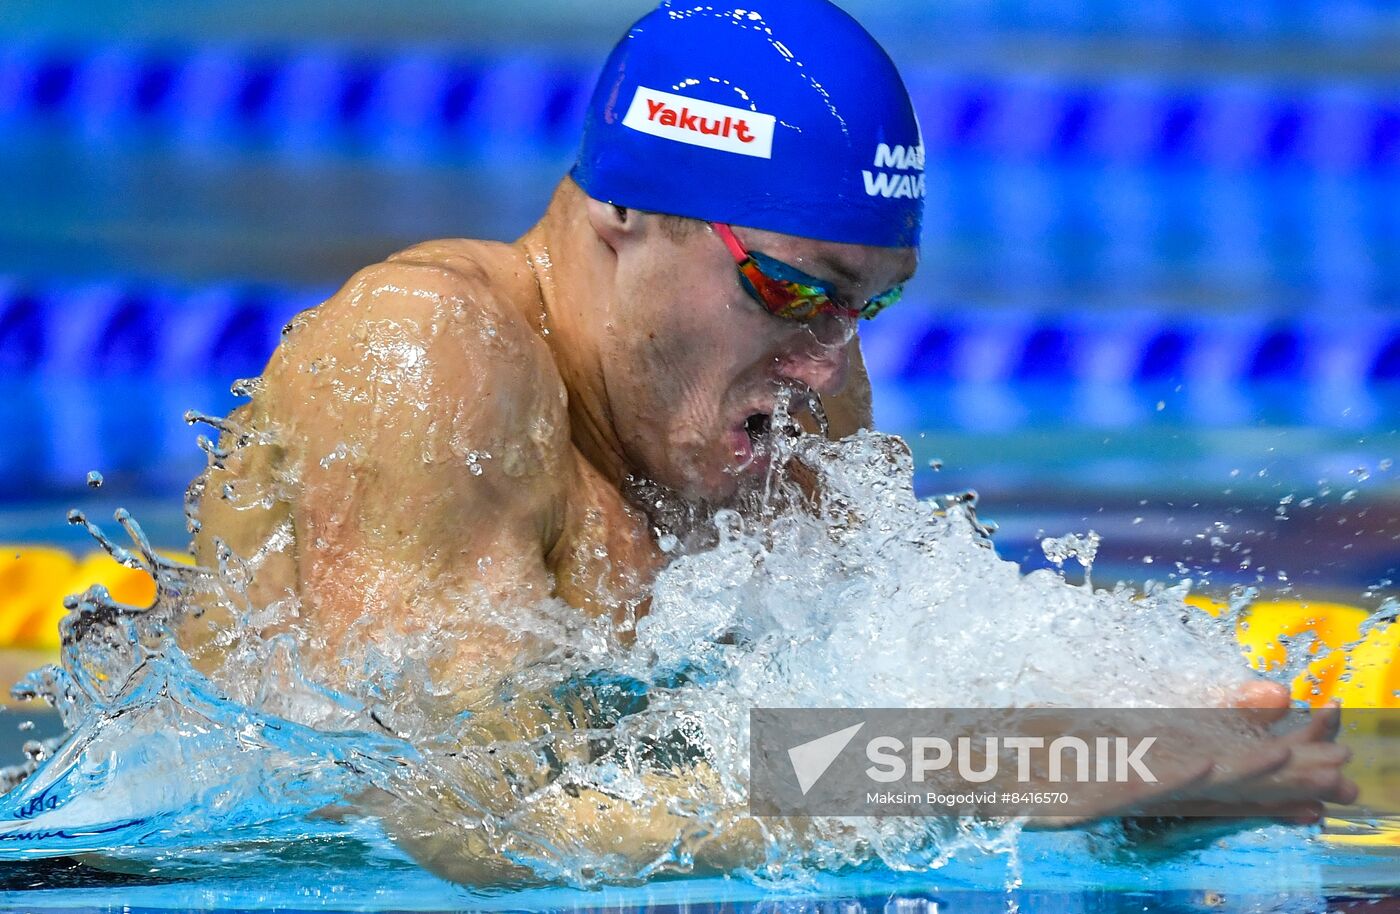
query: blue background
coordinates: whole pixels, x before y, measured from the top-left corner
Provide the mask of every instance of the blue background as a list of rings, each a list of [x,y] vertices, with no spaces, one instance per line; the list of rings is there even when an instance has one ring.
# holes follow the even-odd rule
[[[1094,528],[1108,537],[1106,561],[1120,577],[1171,577],[1178,559],[1228,582],[1315,578],[1319,587],[1387,587],[1400,557],[1400,487],[1389,462],[1400,454],[1400,12],[1382,0],[1010,0],[896,4],[854,0],[846,5],[890,50],[914,95],[928,150],[928,209],[920,272],[905,302],[863,329],[881,427],[907,435],[921,464],[940,457],[943,472],[920,471],[923,492],[976,488],[1009,556],[1034,560],[1037,534]],[[179,494],[203,464],[184,411],[226,412],[232,379],[259,373],[287,316],[322,299],[360,267],[421,239],[449,236],[514,238],[532,223],[570,162],[597,67],[646,2],[320,2],[4,2],[0,22],[0,538],[82,542],[61,520],[67,506],[130,505],[165,545],[181,545]],[[94,494],[83,480],[95,468],[108,482]],[[1216,533],[1245,554],[1207,546]]]

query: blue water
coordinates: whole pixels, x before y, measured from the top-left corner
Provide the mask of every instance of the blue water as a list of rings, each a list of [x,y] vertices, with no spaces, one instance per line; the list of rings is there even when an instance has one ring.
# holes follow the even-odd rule
[[[270,847],[265,833],[260,840],[161,861],[154,875],[120,875],[83,869],[67,861],[12,865],[0,875],[0,906],[7,910],[400,910],[567,911],[610,909],[753,911],[932,914],[933,903],[943,912],[1114,912],[1176,910],[1318,912],[1338,910],[1343,901],[1389,898],[1382,906],[1360,908],[1383,913],[1400,895],[1400,853],[1374,854],[1323,847],[1299,830],[1276,829],[1231,840],[1231,846],[1172,863],[1098,861],[1085,853],[1083,836],[1042,834],[1023,837],[1015,866],[1003,855],[958,859],[935,873],[901,874],[884,871],[815,876],[802,884],[767,886],[726,878],[678,879],[588,891],[550,887],[485,895],[438,879],[413,865],[370,824],[363,822],[303,836],[295,846]],[[24,889],[26,881],[65,888]]]

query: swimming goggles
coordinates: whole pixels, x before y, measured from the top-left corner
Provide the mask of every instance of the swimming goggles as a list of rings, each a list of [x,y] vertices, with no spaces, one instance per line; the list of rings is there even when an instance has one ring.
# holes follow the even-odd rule
[[[836,303],[835,289],[831,284],[806,274],[790,265],[759,252],[745,249],[726,223],[709,223],[735,259],[742,284],[749,294],[772,314],[784,318],[806,321],[824,314],[834,314],[850,318],[872,318],[880,311],[898,301],[902,294],[903,285],[898,285],[868,300],[860,308],[850,308]]]

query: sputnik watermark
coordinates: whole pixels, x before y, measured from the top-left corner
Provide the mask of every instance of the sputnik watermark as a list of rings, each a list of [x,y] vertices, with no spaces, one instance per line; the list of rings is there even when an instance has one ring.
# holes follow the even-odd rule
[[[1158,779],[1144,763],[1144,755],[1156,741],[1155,735],[1132,740],[1123,736],[1094,738],[1092,749],[1088,741],[1076,736],[1060,736],[1049,743],[1041,736],[986,736],[977,752],[970,737],[959,737],[955,741],[933,736],[914,736],[907,751],[904,740],[884,735],[865,742],[865,756],[872,764],[864,770],[870,779],[883,784],[911,779],[919,783],[955,764],[958,777],[972,784],[993,781],[1000,773],[1000,749],[1004,747],[1015,753],[1015,781],[1022,785],[1035,779],[1035,750],[1045,750],[1049,782],[1058,783],[1069,780],[1081,783],[1114,781],[1127,782],[1136,777],[1144,783],[1156,783]],[[805,797],[865,724],[861,722],[789,748],[788,755],[801,792]],[[880,797],[904,797],[890,792]],[[886,799],[881,802],[905,802],[901,799]]]
[[[1200,778],[1219,760],[1232,758],[1307,722],[1311,709],[1260,711],[1245,709],[753,709],[750,716],[750,809],[757,815],[882,816],[886,815],[1095,816],[1149,799],[1156,815],[1208,815],[1197,802],[1171,805],[1180,788]]]
[[[975,750],[972,737],[957,737],[955,750],[951,742],[943,737],[921,736],[912,738],[909,762],[904,759],[905,743],[896,737],[877,737],[866,744],[866,756],[873,764],[865,770],[871,779],[880,782],[896,782],[909,777],[916,781],[925,781],[931,774],[948,770],[955,758],[958,778],[971,783],[985,783],[999,777],[1001,748],[1013,751],[1016,756],[1015,781],[1023,785],[1034,780],[1035,750],[1044,750],[1049,782],[1128,782],[1135,777],[1146,783],[1155,783],[1159,780],[1143,762],[1144,755],[1156,741],[1155,735],[1133,740],[1122,736],[1093,738],[1093,749],[1085,739],[1075,736],[1060,736],[1049,743],[1041,736],[990,736],[982,738],[982,746]],[[1073,767],[1065,762],[1068,756]]]
[[[862,722],[790,748],[788,754],[801,791],[805,796],[864,725]]]

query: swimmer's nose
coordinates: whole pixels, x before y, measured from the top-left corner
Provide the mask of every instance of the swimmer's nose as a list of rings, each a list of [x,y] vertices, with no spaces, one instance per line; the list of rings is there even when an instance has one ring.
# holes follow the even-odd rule
[[[854,336],[847,336],[841,344],[829,345],[814,341],[814,333],[806,336],[806,345],[801,345],[778,358],[777,373],[781,378],[798,382],[823,395],[836,394],[845,386],[849,369],[848,342]]]
[[[805,322],[806,331],[821,347],[845,347],[856,334],[858,318],[831,312],[827,312]]]

